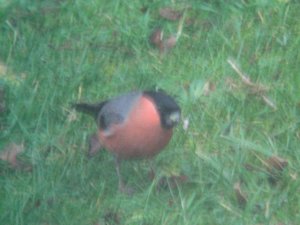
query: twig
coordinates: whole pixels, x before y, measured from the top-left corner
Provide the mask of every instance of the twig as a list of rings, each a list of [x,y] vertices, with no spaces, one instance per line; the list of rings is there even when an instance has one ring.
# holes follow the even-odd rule
[[[227,61],[235,71],[240,77],[244,84],[248,85],[249,86],[254,86],[255,84],[251,82],[250,78],[245,74],[244,74],[238,66],[232,59],[228,59]]]
[[[250,88],[251,88],[252,93],[257,94],[258,94],[267,105],[273,109],[276,110],[277,108],[276,104],[271,100],[265,94],[269,89],[266,87],[260,84],[253,83],[250,79],[249,76],[242,72],[242,71],[237,64],[233,59],[229,58],[227,61],[235,72],[238,74],[244,84]]]
[[[269,98],[264,95],[261,95],[264,102],[269,106],[275,110],[277,110],[277,108],[276,104],[269,99]]]

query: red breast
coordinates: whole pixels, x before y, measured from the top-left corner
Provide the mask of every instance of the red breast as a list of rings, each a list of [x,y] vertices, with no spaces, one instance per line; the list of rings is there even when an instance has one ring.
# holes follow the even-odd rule
[[[161,126],[161,122],[159,114],[152,99],[151,99],[146,96],[141,96],[138,101],[133,107],[129,113],[127,118],[122,124],[114,124],[110,129],[110,133],[108,136],[101,128],[99,131],[99,138],[104,147],[119,157],[124,159],[149,157],[153,156],[162,150],[169,142],[172,135],[172,129],[165,129]]]

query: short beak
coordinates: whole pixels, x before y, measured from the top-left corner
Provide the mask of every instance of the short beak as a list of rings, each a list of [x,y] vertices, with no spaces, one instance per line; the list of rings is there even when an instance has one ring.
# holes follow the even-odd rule
[[[180,120],[181,114],[180,116],[180,112],[175,112],[171,114],[170,117],[170,121],[174,124],[178,124]]]

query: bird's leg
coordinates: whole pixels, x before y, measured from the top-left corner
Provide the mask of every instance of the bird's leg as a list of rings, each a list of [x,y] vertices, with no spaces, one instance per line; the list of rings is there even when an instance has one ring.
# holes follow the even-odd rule
[[[119,157],[117,156],[114,157],[115,161],[115,166],[118,178],[119,186],[119,190],[122,191],[124,189],[125,185],[122,178],[120,171],[120,163],[121,161]]]
[[[155,179],[156,175],[156,171],[154,167],[154,164],[152,159],[151,158],[148,162],[150,163],[148,164],[150,168],[150,170],[148,172],[148,176],[151,181],[153,181]]]
[[[118,185],[119,191],[126,194],[131,195],[133,194],[133,189],[130,188],[126,186],[122,178],[122,176],[120,170],[121,159],[117,156],[114,157],[115,161],[115,165],[118,178],[118,183],[119,183]]]

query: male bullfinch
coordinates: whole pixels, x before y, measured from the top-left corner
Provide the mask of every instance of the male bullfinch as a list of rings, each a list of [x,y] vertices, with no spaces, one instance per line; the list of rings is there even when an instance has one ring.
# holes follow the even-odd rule
[[[120,173],[120,160],[124,159],[147,158],[154,156],[162,150],[170,141],[173,127],[179,123],[181,114],[180,108],[173,98],[161,91],[137,91],[124,94],[120,96],[95,104],[79,103],[74,105],[76,110],[90,114],[95,118],[98,126],[98,134],[92,138],[92,142],[98,139],[100,145],[115,155],[116,170],[119,180],[119,191],[126,192],[125,186]]]

